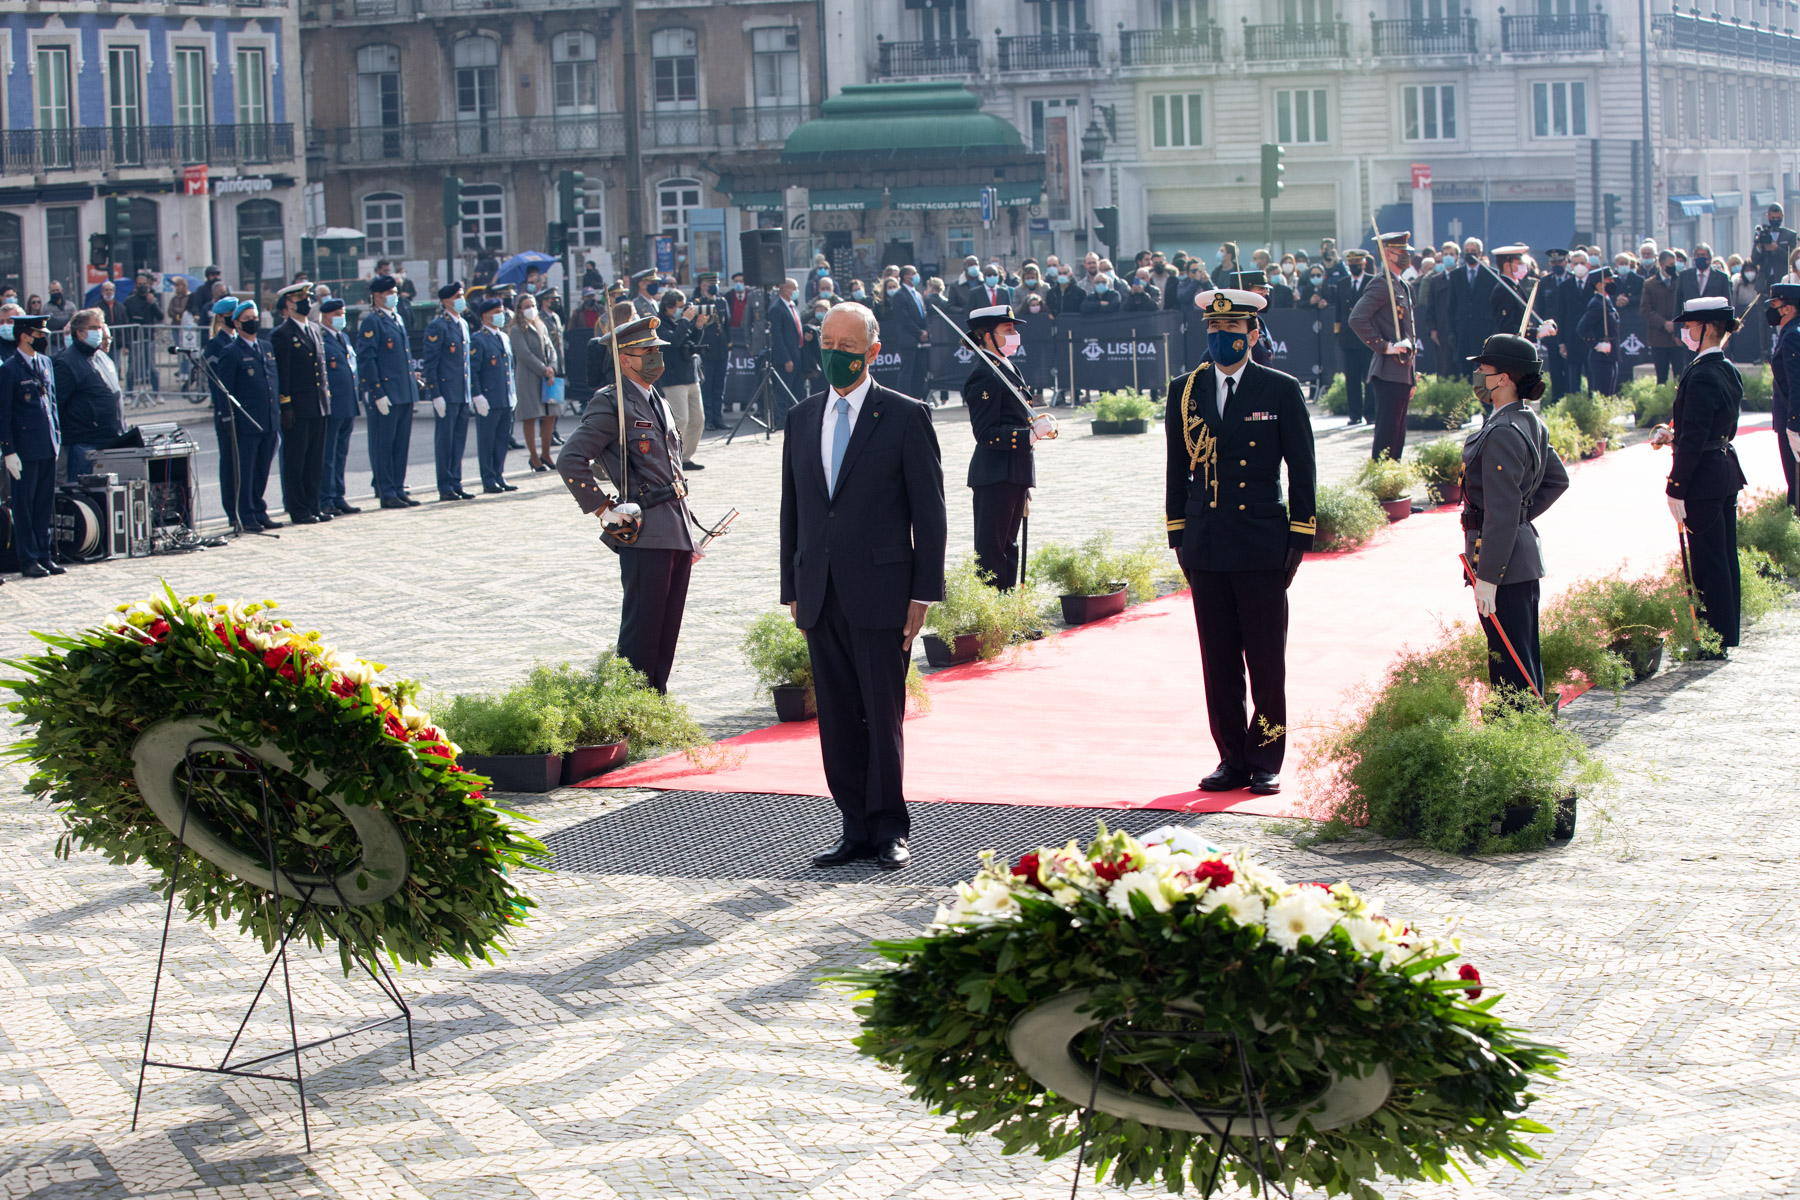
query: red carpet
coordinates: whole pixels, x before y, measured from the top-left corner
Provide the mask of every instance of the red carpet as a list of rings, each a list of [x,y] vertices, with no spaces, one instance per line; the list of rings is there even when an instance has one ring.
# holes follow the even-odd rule
[[[1298,745],[1289,744],[1288,794],[1280,797],[1199,793],[1193,783],[1217,764],[1205,714],[1193,613],[1185,591],[1029,647],[1015,659],[952,668],[927,679],[933,709],[906,721],[906,793],[909,801],[1038,804],[1294,815],[1301,805]],[[1350,690],[1376,682],[1399,647],[1431,643],[1450,623],[1474,621],[1473,603],[1455,560],[1460,534],[1457,510],[1445,509],[1404,519],[1357,552],[1310,555],[1291,590],[1288,699],[1292,742],[1301,743],[1338,713]],[[1570,491],[1539,523],[1551,576],[1545,580],[1546,599],[1576,581],[1624,568],[1641,574],[1661,567],[1677,546],[1663,496],[1668,454],[1639,445],[1575,467]],[[681,755],[650,761],[610,773],[590,785],[827,796],[813,721],[773,726],[728,740],[730,766],[702,772]],[[1753,490],[1781,482],[1766,415],[1758,431],[1737,439]]]

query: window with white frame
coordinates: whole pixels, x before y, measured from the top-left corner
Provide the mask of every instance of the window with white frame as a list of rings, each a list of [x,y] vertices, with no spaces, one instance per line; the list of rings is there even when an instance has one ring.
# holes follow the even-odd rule
[[[1454,140],[1457,136],[1457,116],[1455,87],[1451,84],[1406,85],[1402,90],[1403,136],[1408,141]]]
[[[139,49],[135,46],[110,46],[107,51],[107,86],[108,120],[112,138],[112,158],[115,165],[126,166],[140,165],[143,160],[142,132],[143,116]]]
[[[207,55],[204,47],[178,47],[173,52],[173,113],[178,132],[178,147],[183,163],[192,164],[207,161],[208,95],[209,91],[206,62]]]
[[[498,251],[505,247],[505,202],[503,186],[496,184],[465,185],[460,196],[460,247],[465,250],[492,249]]]
[[[801,104],[798,28],[790,27],[756,29],[752,31],[753,76],[755,104],[760,107],[791,107]]]
[[[271,130],[269,126],[266,53],[261,47],[240,47],[235,54],[236,74],[235,86],[238,145],[241,161],[251,163],[270,162]]]
[[[397,128],[401,124],[400,51],[396,45],[380,44],[360,47],[357,51],[357,123],[363,127]]]
[[[975,253],[974,226],[947,226],[945,233],[947,252],[947,261],[958,261]]]
[[[1533,135],[1539,138],[1586,137],[1588,132],[1586,87],[1583,81],[1534,82],[1532,95]]]
[[[553,102],[557,115],[591,114],[597,112],[597,49],[594,35],[585,31],[569,31],[557,35],[552,42],[553,74]]]
[[[1202,146],[1202,93],[1176,93],[1172,94],[1157,94],[1150,97],[1152,147],[1158,149],[1192,148]]]
[[[365,253],[371,256],[400,258],[405,252],[405,203],[402,195],[391,192],[376,192],[365,197],[362,204]]]
[[[682,178],[663,181],[657,187],[658,204],[661,234],[673,237],[678,244],[688,244],[689,220],[690,211],[701,206],[702,185],[696,180]]]
[[[698,108],[697,33],[687,29],[662,29],[652,35],[653,71],[653,93],[656,108],[660,110],[689,110]]]
[[[40,159],[45,167],[68,167],[72,160],[73,99],[70,84],[70,51],[67,46],[39,47],[36,51],[36,104]]]
[[[1289,144],[1322,143],[1328,140],[1327,89],[1276,90],[1276,134],[1278,142]]]

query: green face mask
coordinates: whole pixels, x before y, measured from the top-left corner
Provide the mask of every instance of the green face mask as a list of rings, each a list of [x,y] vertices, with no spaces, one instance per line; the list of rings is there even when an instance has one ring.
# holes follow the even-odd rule
[[[835,388],[846,389],[854,385],[864,372],[866,352],[853,352],[826,348],[821,350],[821,363],[826,380]]]

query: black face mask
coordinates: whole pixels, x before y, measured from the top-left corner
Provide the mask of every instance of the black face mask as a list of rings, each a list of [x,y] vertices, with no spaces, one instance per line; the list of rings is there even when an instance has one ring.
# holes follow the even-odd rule
[[[1478,265],[1479,261],[1479,254],[1471,252],[1465,252],[1463,257],[1466,264],[1472,267]]]
[[[260,320],[253,318],[244,321],[240,323],[239,327],[242,332],[249,335],[254,335],[260,330]]]
[[[1363,272],[1363,265],[1360,260],[1349,265],[1349,272],[1355,276],[1360,276]]]
[[[1676,276],[1677,272],[1677,267],[1672,264],[1662,268],[1664,274],[1668,277],[1672,278]]]
[[[293,303],[293,309],[296,314],[300,316],[306,316],[310,314],[311,308],[311,304],[309,300],[301,300]]]
[[[1783,220],[1783,216],[1779,214],[1769,215],[1767,223],[1771,229],[1778,229],[1782,226]]]

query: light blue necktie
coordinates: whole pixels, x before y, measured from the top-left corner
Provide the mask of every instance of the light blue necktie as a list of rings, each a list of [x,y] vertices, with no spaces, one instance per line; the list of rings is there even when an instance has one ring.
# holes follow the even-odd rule
[[[836,399],[837,417],[833,436],[831,466],[831,495],[834,496],[851,432],[848,400],[841,396]]]

